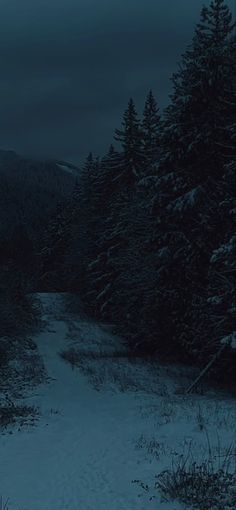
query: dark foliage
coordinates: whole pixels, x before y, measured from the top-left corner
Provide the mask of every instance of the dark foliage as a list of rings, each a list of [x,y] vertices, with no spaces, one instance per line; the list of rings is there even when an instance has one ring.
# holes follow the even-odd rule
[[[150,91],[145,102],[143,121],[139,120],[134,101],[130,99],[122,121],[122,129],[116,130],[115,139],[122,143],[119,152],[111,146],[109,152],[100,161],[90,154],[71,200],[63,211],[63,222],[60,214],[55,221],[57,233],[48,240],[54,254],[53,271],[65,287],[65,271],[67,275],[66,288],[80,293],[92,313],[117,325],[127,338],[131,350],[195,362],[204,366],[224,343],[225,350],[213,369],[214,375],[225,373],[232,378],[235,359],[235,272],[236,248],[234,223],[236,206],[235,190],[236,132],[236,48],[235,29],[230,11],[224,0],[213,0],[208,7],[203,8],[192,41],[182,58],[178,72],[174,74],[171,101],[161,120],[154,95]]]

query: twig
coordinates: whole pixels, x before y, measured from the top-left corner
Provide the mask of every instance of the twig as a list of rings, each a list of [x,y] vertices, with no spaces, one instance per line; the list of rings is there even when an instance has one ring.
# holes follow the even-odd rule
[[[203,369],[199,375],[194,381],[188,388],[186,391],[186,394],[189,394],[193,390],[203,377],[208,371],[212,366],[217,359],[221,354],[225,348],[226,346],[224,345],[220,347],[220,348],[217,352],[208,363],[204,369]]]

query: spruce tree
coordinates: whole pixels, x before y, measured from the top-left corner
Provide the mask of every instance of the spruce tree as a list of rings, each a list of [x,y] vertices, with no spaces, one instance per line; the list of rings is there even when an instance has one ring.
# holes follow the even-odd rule
[[[219,204],[224,202],[226,195],[222,182],[226,160],[234,151],[232,140],[235,130],[233,117],[235,86],[235,64],[232,59],[233,49],[232,35],[233,29],[232,16],[225,2],[221,0],[214,0],[209,6],[202,9],[200,22],[195,31],[192,43],[185,53],[179,70],[173,77],[174,89],[171,103],[165,112],[162,140],[162,157],[159,169],[158,190],[154,204],[153,211],[157,219],[154,247],[156,254],[160,254],[160,261],[156,256],[156,270],[159,275],[157,283],[156,314],[159,326],[159,340],[161,337],[160,324],[163,324],[163,337],[168,338],[173,350],[197,356],[202,348],[202,330],[199,324],[204,323],[206,328],[205,311],[202,319],[200,310],[206,310],[205,293],[208,283],[208,270],[210,256],[219,243],[225,227],[224,216],[219,210]],[[169,255],[166,259],[162,256],[168,246]],[[158,300],[158,291],[163,297]]]
[[[139,175],[141,170],[141,166],[143,162],[142,143],[142,133],[140,124],[133,99],[130,98],[127,109],[125,111],[123,116],[122,127],[121,129],[116,129],[114,138],[121,143],[122,148],[123,152],[124,162],[128,182],[133,182]]]
[[[158,156],[160,149],[160,120],[161,120],[157,103],[151,90],[150,90],[145,102],[142,125],[143,141],[143,149],[145,157],[147,163],[151,163],[155,162]]]
[[[186,168],[192,181],[198,182],[205,178],[206,174],[216,175],[222,170],[222,151],[220,145],[227,112],[230,108],[224,101],[229,89],[232,75],[229,71],[232,61],[229,52],[229,43],[233,30],[232,15],[224,0],[213,0],[209,7],[202,8],[200,21],[196,28],[192,43],[184,54],[178,71],[173,76],[173,83],[174,89],[171,97],[172,101],[165,113],[164,132],[163,142],[165,163],[175,164],[176,168]]]

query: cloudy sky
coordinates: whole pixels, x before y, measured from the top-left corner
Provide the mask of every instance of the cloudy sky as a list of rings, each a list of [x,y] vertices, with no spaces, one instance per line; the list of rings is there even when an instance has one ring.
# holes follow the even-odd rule
[[[199,18],[202,0],[0,0],[0,148],[15,150],[22,154],[38,157],[60,158],[80,164],[90,150],[102,155],[111,142],[115,128],[120,126],[121,117],[129,99],[132,95],[141,114],[147,91],[152,88],[162,109],[167,103],[171,87],[170,77],[186,46],[190,42],[195,24]],[[235,0],[228,0],[232,9]]]

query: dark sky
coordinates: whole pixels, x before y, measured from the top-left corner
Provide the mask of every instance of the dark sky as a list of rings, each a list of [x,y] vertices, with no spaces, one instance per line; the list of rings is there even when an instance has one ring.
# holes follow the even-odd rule
[[[12,149],[22,154],[38,157],[60,158],[80,164],[90,150],[102,155],[111,142],[115,128],[120,126],[121,117],[131,94],[141,115],[146,94],[152,88],[162,108],[166,105],[171,88],[170,77],[186,46],[190,42],[195,24],[199,18],[202,0],[0,0],[0,148]],[[234,0],[228,0],[229,6],[233,8]]]

